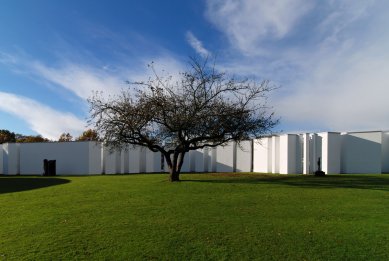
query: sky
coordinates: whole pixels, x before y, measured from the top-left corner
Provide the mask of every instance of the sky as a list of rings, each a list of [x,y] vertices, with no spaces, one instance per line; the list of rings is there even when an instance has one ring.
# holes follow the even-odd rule
[[[214,58],[218,70],[239,77],[247,77],[258,81],[269,80],[277,89],[271,93],[268,102],[280,122],[274,132],[301,132],[389,130],[389,0],[200,0],[196,1],[180,0],[161,1],[153,0],[101,0],[97,1],[83,0],[52,1],[48,0],[1,0],[0,15],[0,128],[28,135],[40,135],[55,140],[65,131],[77,136],[88,128],[87,121],[89,114],[87,99],[96,91],[102,91],[106,95],[114,95],[127,86],[126,81],[146,80],[151,70],[146,66],[153,62],[158,70],[173,74],[187,70],[189,56]]]

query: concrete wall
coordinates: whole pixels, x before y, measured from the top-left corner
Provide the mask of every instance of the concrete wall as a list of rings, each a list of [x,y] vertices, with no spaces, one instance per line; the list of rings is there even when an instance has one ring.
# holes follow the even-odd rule
[[[327,174],[339,174],[341,170],[341,141],[342,137],[340,133],[330,132],[326,132],[324,133],[319,133],[318,136],[320,136],[322,140],[322,144],[321,161],[322,170]]]
[[[0,144],[0,175],[3,174],[4,174],[3,171],[3,146],[4,145]]]
[[[120,173],[129,173],[129,146],[122,148],[121,155],[120,164],[121,162]]]
[[[231,142],[224,146],[218,146],[216,149],[216,172],[234,172],[235,170],[234,165],[235,167],[236,157],[236,144],[235,142]]]
[[[244,140],[241,144],[243,149],[232,142],[223,147],[209,148],[195,151],[191,151],[186,154],[182,172],[258,172],[287,174],[292,173],[312,173],[317,170],[317,163],[320,156],[322,170],[329,174],[346,173],[374,173],[389,172],[389,132],[367,132],[337,133],[327,132],[316,134],[287,134],[262,138],[253,142]],[[43,159],[57,160],[57,175],[77,175],[129,173],[161,172],[161,154],[138,146],[130,146],[126,149],[110,151],[99,142],[50,142],[48,143],[26,143],[18,144],[12,143],[0,145],[0,174],[13,175],[19,174],[26,175],[41,175],[43,171]],[[164,168],[167,172],[166,162]]]
[[[381,165],[382,173],[389,173],[389,132],[383,132],[382,135],[382,155],[381,159],[382,163]]]
[[[309,151],[310,151],[309,156],[309,173],[311,173],[311,174],[318,170],[318,160],[322,161],[322,137],[315,133],[314,134],[310,134],[310,138]]]
[[[253,143],[253,171],[256,172],[267,173],[271,173],[272,171],[272,138],[270,137],[263,137],[265,138],[254,140]]]
[[[146,172],[148,173],[152,173],[161,172],[163,171],[161,168],[161,153],[159,152],[152,152],[151,150],[147,149],[146,150]]]
[[[190,172],[190,163],[192,154],[190,151],[186,153],[184,157],[184,161],[182,166],[181,168],[181,172]]]
[[[105,147],[103,149],[104,171],[103,169],[104,174],[117,174],[121,172],[121,150],[116,149],[114,150],[109,149],[111,148]]]
[[[16,175],[20,174],[20,166],[19,161],[20,163],[20,157],[19,144],[13,143],[7,143],[3,144],[3,173],[7,175]]]
[[[77,175],[100,174],[101,172],[100,168],[101,164],[99,160],[99,146],[92,145],[88,142],[49,142],[45,143],[23,143],[19,144],[20,158],[20,174],[25,175],[39,175],[43,174],[43,159],[56,160],[56,169],[57,175]]]
[[[207,172],[205,171],[206,165],[206,157],[208,157],[208,150],[204,149],[200,149],[192,151],[191,150],[191,154],[190,161],[191,161],[190,166],[191,164],[190,171],[193,172]]]
[[[381,173],[382,169],[381,166],[382,146],[382,132],[351,132],[343,135],[342,139],[341,160],[341,173]]]
[[[129,163],[128,169],[128,173],[142,173],[146,172],[146,148],[145,148],[138,146],[134,146],[130,145],[128,148],[128,165]]]
[[[89,170],[88,174],[102,174],[103,171],[102,166],[103,166],[102,161],[102,144],[99,142],[88,142],[89,148]]]
[[[241,144],[236,144],[236,161],[235,171],[238,172],[248,172],[252,171],[252,141],[243,141],[239,143]]]
[[[280,137],[278,136],[274,136],[270,139],[272,139],[272,143],[271,154],[272,154],[271,159],[272,157],[271,164],[272,164],[271,173],[280,173]]]
[[[291,174],[300,173],[302,172],[297,172],[301,169],[299,168],[297,162],[301,162],[301,158],[299,161],[300,153],[295,153],[300,150],[299,140],[299,136],[294,134],[286,134],[280,136],[279,155],[279,160],[280,164],[279,171],[280,174]]]

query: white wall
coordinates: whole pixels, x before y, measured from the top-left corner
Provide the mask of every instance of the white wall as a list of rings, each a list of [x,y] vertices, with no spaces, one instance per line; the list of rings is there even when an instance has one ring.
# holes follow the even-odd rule
[[[19,144],[17,143],[6,143],[4,144],[3,145],[3,170],[4,174],[11,175],[15,175],[20,174],[20,163],[19,165],[20,159],[20,155]]]
[[[208,170],[207,164],[210,159],[208,160],[209,155],[208,154],[208,149],[199,149],[194,151],[192,156],[194,163],[194,167],[192,164],[192,168],[191,171],[194,172],[207,172]]]
[[[125,147],[123,147],[121,153],[121,157],[120,161],[121,165],[120,168],[120,173],[124,174],[125,173],[129,173],[129,146]]]
[[[236,144],[236,162],[235,171],[238,172],[248,172],[252,171],[252,141],[243,141],[238,144],[240,145]]]
[[[210,163],[211,164],[207,166],[209,167],[208,170],[210,172],[217,172],[217,148],[215,147],[211,148],[209,148],[210,161],[207,163]]]
[[[271,165],[272,163],[271,173],[279,173],[280,171],[280,137],[278,136],[274,136],[270,139],[272,139],[272,145],[271,152],[272,156]]]
[[[297,153],[299,148],[299,136],[294,134],[285,134],[280,136],[280,145],[279,149],[280,153],[279,160],[280,164],[279,171],[280,174],[290,174],[301,173],[297,171],[301,169],[297,167],[297,161],[301,162],[301,159],[299,158],[301,153]]]
[[[160,172],[162,171],[161,166],[161,153],[159,152],[154,152],[146,148],[146,172],[149,173],[153,173]]]
[[[272,157],[272,138],[270,137],[265,137],[263,138],[254,140],[253,143],[253,171],[256,172],[267,173],[271,173]]]
[[[3,167],[3,146],[4,145],[0,144],[0,175],[3,174],[4,174]]]
[[[318,133],[322,140],[321,162],[322,170],[327,174],[339,174],[341,170],[341,140],[342,136],[338,133],[332,132]]]
[[[147,148],[139,146],[136,146],[130,145],[128,149],[129,149],[128,154],[129,159],[128,160],[129,167],[128,168],[128,173],[142,173],[146,172],[146,152]]]
[[[192,154],[189,150],[189,152],[185,153],[184,160],[183,164],[181,168],[181,172],[190,172],[190,163]]]
[[[48,142],[44,143],[24,143],[18,144],[20,149],[20,174],[25,175],[39,175],[43,174],[43,159],[56,160],[56,171],[57,175],[77,175],[100,174],[99,167],[101,164],[97,158],[99,153],[97,145],[92,156],[90,153],[90,142]],[[93,165],[90,171],[90,164]],[[92,163],[90,160],[92,157]]]
[[[104,154],[103,152],[104,158],[103,157],[104,163],[104,173],[107,174],[116,174],[120,173],[121,169],[121,150],[116,149],[112,150],[108,147],[104,147],[103,150]]]
[[[303,168],[302,173],[305,174],[310,174],[310,137],[309,133],[304,133],[303,135],[302,133],[303,139]]]
[[[310,135],[310,142],[309,149],[310,153],[309,158],[309,165],[310,173],[313,173],[318,170],[318,161],[320,157],[322,163],[322,137],[315,133],[314,133]]]
[[[349,133],[343,135],[342,139],[341,160],[341,173],[382,173],[381,164],[381,160],[382,150],[381,146],[382,142],[382,132],[355,132]]]
[[[382,173],[389,173],[389,132],[383,132],[382,135],[382,155],[381,159],[382,163],[381,165],[382,169]]]
[[[89,169],[88,174],[102,174],[103,169],[102,168],[102,156],[101,158],[102,150],[102,146],[101,142],[88,142],[89,146]]]
[[[236,151],[236,146],[235,142],[231,142],[224,146],[218,146],[216,149],[216,172],[231,172],[235,171],[234,166],[235,161],[236,157],[235,155]]]

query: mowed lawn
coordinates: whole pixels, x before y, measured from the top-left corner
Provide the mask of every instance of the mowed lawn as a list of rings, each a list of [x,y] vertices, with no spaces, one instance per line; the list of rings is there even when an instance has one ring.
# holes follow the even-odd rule
[[[389,260],[389,175],[335,175],[326,177],[249,174],[182,174],[182,182],[170,183],[166,174],[146,174],[142,175],[131,175],[76,177],[0,177],[0,260],[253,260]]]

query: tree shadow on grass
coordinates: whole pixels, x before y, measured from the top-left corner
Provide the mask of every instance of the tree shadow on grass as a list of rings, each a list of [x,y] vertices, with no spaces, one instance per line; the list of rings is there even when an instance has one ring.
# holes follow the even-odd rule
[[[185,179],[184,182],[194,182],[217,183],[244,184],[273,184],[291,186],[305,188],[316,188],[320,189],[339,188],[362,189],[389,191],[389,175],[381,174],[382,177],[364,174],[362,175],[352,174],[344,175],[346,174],[338,175],[328,175],[324,177],[318,177],[311,175],[295,175],[291,176],[277,175],[247,174],[212,174],[212,179]]]
[[[65,184],[71,181],[66,179],[61,178],[57,178],[35,177],[0,177],[0,194],[8,193],[25,191],[30,190],[42,188],[58,185]]]

